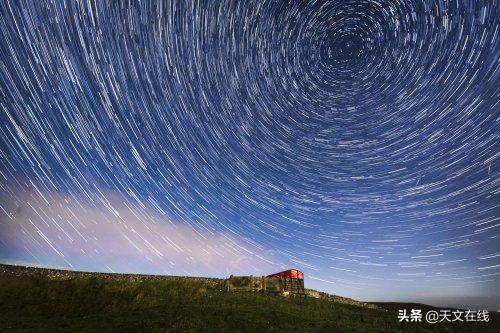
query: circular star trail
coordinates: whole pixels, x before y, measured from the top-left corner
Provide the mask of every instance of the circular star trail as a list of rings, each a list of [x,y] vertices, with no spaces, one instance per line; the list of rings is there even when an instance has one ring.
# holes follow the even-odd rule
[[[499,201],[499,7],[496,1],[411,0],[275,1],[6,1],[0,3],[0,160],[1,182],[0,259],[75,266],[95,255],[102,226],[116,223],[121,229],[106,239],[124,239],[149,262],[172,257],[170,251],[159,249],[172,231],[152,228],[166,223],[198,235],[195,247],[224,258],[245,254],[245,261],[257,257],[275,266],[302,268],[310,282],[345,294],[377,297],[398,288],[407,293],[445,287],[451,294],[460,290],[476,295],[500,292]],[[202,244],[223,243],[226,236],[239,245],[219,248]],[[116,258],[111,258],[93,269],[107,270]],[[109,217],[88,220],[92,209]],[[169,246],[191,251],[189,242]],[[221,262],[221,271],[232,271]],[[367,296],[367,288],[379,291]],[[128,209],[130,220],[120,211]]]

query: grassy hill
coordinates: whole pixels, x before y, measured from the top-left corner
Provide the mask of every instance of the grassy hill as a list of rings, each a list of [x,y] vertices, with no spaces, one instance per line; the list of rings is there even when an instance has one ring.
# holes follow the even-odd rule
[[[219,279],[73,272],[0,265],[0,332],[32,331],[37,332],[139,332],[289,332],[500,332],[499,321],[494,318],[488,323],[453,323],[443,324],[411,323],[399,324],[395,312],[351,305],[324,299],[302,298],[292,299],[256,293],[229,293],[220,290]]]

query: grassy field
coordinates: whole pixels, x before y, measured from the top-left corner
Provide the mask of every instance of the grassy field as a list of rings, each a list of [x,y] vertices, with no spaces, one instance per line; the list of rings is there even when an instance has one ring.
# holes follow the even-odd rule
[[[299,298],[291,299],[255,293],[228,293],[220,290],[216,281],[210,281],[182,278],[150,278],[142,276],[117,276],[90,274],[56,277],[46,274],[41,270],[31,269],[29,275],[0,270],[0,332],[17,332],[21,331],[48,332],[239,332],[429,332],[500,332],[496,317],[488,323],[441,324],[411,323],[399,324],[396,313],[309,298]]]

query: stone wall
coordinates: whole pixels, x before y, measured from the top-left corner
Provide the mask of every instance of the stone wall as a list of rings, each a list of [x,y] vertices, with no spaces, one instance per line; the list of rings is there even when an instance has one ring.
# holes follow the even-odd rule
[[[281,294],[285,292],[291,292],[296,294],[300,294],[303,290],[302,283],[298,283],[292,287],[287,285],[287,281],[281,278],[261,276],[230,276],[225,282],[225,289],[232,292],[239,291],[250,291],[257,292],[276,293]]]
[[[305,291],[307,296],[311,297],[327,300],[332,302],[345,304],[352,305],[360,307],[375,309],[380,309],[380,307],[376,306],[376,305],[359,301],[354,300],[349,298],[330,294],[310,289],[306,289]]]
[[[78,278],[84,278],[97,277],[100,279],[137,281],[155,280],[159,281],[162,280],[191,281],[202,281],[208,283],[213,286],[221,286],[225,279],[202,277],[176,276],[157,275],[137,274],[106,273],[96,272],[86,272],[57,269],[40,268],[8,265],[0,264],[0,275],[9,276],[38,276],[43,275],[44,278],[48,278],[54,280],[68,280]]]

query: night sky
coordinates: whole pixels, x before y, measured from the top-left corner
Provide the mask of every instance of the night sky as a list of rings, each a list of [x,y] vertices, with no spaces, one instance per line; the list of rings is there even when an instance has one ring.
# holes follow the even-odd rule
[[[500,308],[500,139],[500,6],[497,0],[483,0],[207,1],[116,1],[0,0],[0,262],[79,270],[225,277],[231,274],[265,275],[290,267],[304,271],[306,286],[362,300],[416,301],[434,304]]]

